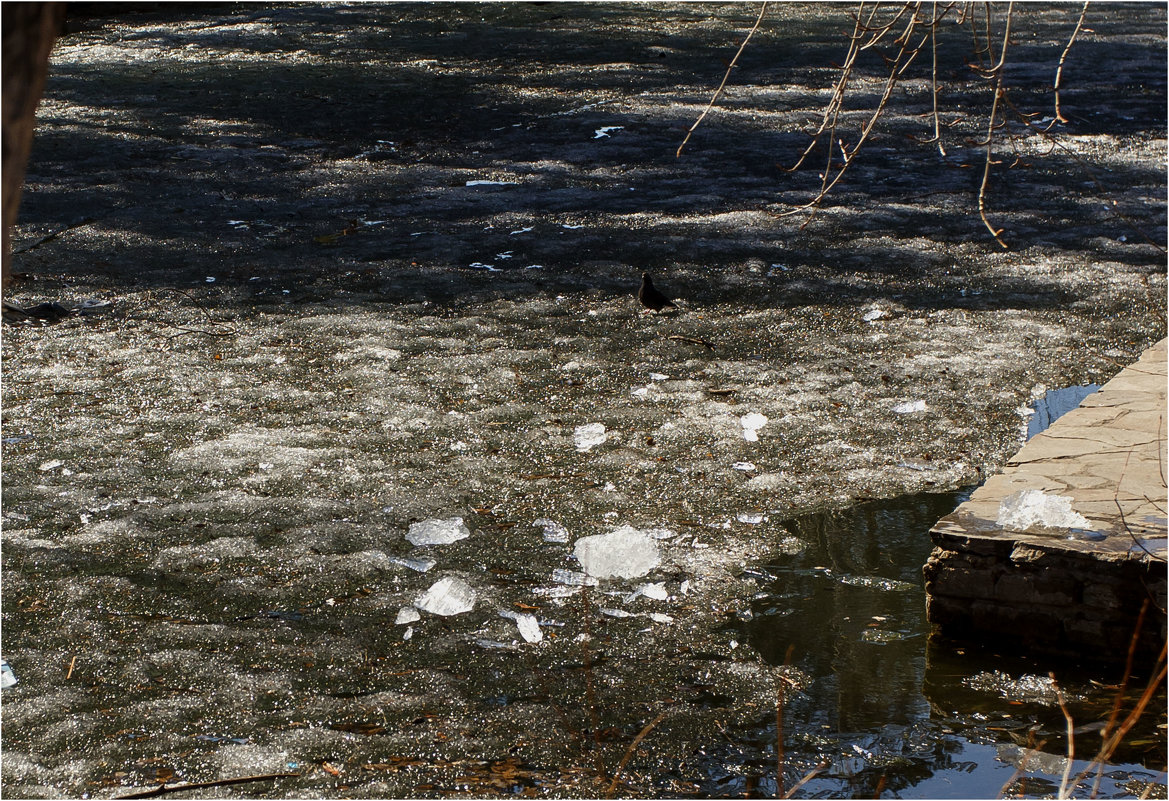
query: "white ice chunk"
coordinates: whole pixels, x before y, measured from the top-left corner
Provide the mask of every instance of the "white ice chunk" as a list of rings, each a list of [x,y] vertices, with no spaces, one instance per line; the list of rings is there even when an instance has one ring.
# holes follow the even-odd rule
[[[648,375],[651,381],[664,381],[669,379],[669,376],[661,373],[652,372]]]
[[[541,518],[534,521],[532,525],[543,528],[543,537],[546,542],[567,543],[569,540],[569,534],[566,528],[557,521],[545,518]]]
[[[18,681],[13,670],[6,660],[0,659],[0,689],[8,688],[16,684]]]
[[[46,472],[63,466],[64,462],[57,460],[53,460],[42,463],[38,468],[39,471]]]
[[[518,626],[520,634],[526,642],[535,643],[542,641],[543,637],[537,618],[534,615],[526,613],[519,613],[509,610],[500,610],[499,614],[502,617],[514,620]]]
[[[449,544],[469,537],[471,533],[465,524],[462,517],[456,517],[445,520],[433,519],[410,525],[406,538],[411,544],[417,546]]]
[[[476,594],[473,588],[459,578],[448,577],[440,580],[434,584],[421,596],[414,602],[414,606],[423,611],[443,616],[451,616],[469,611],[473,608],[476,598]]]
[[[408,626],[403,633],[402,639],[405,641],[411,639],[414,633],[414,629],[413,626]]]
[[[632,388],[632,395],[636,397],[640,397],[642,398],[647,397],[651,389],[651,386],[643,386],[643,387]]]
[[[466,186],[500,186],[515,185],[516,182],[489,180],[470,180],[465,183]]]
[[[598,578],[634,578],[643,576],[659,564],[660,558],[657,543],[644,533],[628,527],[624,527],[607,534],[583,537],[577,540],[574,547],[574,554],[588,575]]]
[[[404,606],[399,609],[395,621],[395,625],[408,624],[420,620],[421,616],[418,610],[411,606]]]
[[[921,412],[927,409],[925,400],[917,400],[915,401],[909,401],[898,404],[893,409],[894,413],[903,414]]]
[[[633,613],[631,613],[624,610],[609,608],[601,608],[600,611],[604,615],[617,618],[628,618],[637,616]]]
[[[593,139],[608,138],[612,132],[618,131],[624,129],[624,126],[605,126],[595,130]]]
[[[747,461],[741,461],[739,462],[735,462],[732,466],[733,469],[746,472],[752,472],[758,470],[754,463]]]
[[[871,322],[886,316],[887,313],[883,310],[877,307],[871,307],[863,314],[862,319],[867,322]]]
[[[663,582],[643,584],[622,599],[624,603],[630,603],[638,597],[645,597],[654,600],[664,601],[668,599],[668,593]]]
[[[596,578],[590,576],[580,572],[559,568],[555,568],[552,573],[552,580],[560,584],[575,586],[596,586],[598,582]]]
[[[740,422],[744,430],[744,438],[748,441],[758,441],[757,431],[768,423],[768,419],[765,415],[755,412],[746,414],[740,418]]]
[[[578,451],[585,452],[596,446],[605,442],[608,436],[605,427],[602,423],[591,423],[576,427],[574,434],[574,442]]]
[[[762,513],[751,513],[741,512],[736,515],[736,520],[742,523],[756,525],[764,521],[765,517]]]
[[[1017,492],[1007,496],[1001,501],[996,522],[1000,527],[1011,530],[1021,531],[1036,525],[1051,528],[1066,528],[1091,529],[1092,525],[1089,520],[1071,509],[1071,497],[1047,494],[1041,490],[1029,489]]]
[[[420,572],[427,572],[437,564],[436,560],[432,558],[425,558],[411,559],[391,556],[387,558],[389,562]]]
[[[655,612],[650,612],[645,615],[655,622],[662,623],[672,623],[675,619],[671,616],[666,614]]]
[[[469,269],[487,270],[486,271],[496,272],[501,271],[493,265],[480,262],[474,262],[468,265]]]

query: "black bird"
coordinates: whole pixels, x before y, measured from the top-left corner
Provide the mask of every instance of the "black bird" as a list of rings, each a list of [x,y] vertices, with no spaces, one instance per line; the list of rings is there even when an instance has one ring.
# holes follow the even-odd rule
[[[677,308],[676,304],[670,300],[654,287],[651,277],[647,272],[642,272],[642,282],[637,294],[638,299],[641,304],[649,310],[654,311],[658,311],[666,307]]]

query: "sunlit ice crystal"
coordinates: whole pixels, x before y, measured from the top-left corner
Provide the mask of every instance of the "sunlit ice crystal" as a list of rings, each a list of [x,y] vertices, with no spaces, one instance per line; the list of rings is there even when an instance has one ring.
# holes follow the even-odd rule
[[[587,574],[596,578],[636,578],[646,574],[660,563],[659,549],[654,539],[635,529],[624,527],[608,534],[587,536],[577,540],[574,547],[574,554]]]
[[[1024,530],[1036,525],[1049,528],[1067,528],[1088,529],[1092,528],[1091,522],[1071,508],[1071,498],[1066,496],[1052,495],[1036,489],[1027,489],[1008,495],[1001,501],[996,522],[1002,528],[1012,530]]]
[[[757,431],[768,423],[768,419],[765,415],[755,412],[751,412],[741,417],[740,422],[744,430],[744,438],[748,441],[758,441]]]
[[[554,520],[546,518],[542,518],[534,521],[532,525],[543,528],[543,537],[546,542],[567,543],[569,539],[569,534],[566,528],[561,524]]]
[[[449,544],[469,537],[472,533],[465,524],[462,517],[456,517],[445,520],[433,519],[410,525],[406,538],[411,544],[417,546]]]
[[[576,427],[574,431],[574,442],[578,451],[583,452],[587,451],[596,446],[605,442],[608,436],[605,427],[602,423],[591,423]]]
[[[433,584],[427,591],[414,602],[414,606],[423,611],[442,616],[449,616],[463,613],[471,610],[476,600],[476,591],[460,578],[446,577]]]

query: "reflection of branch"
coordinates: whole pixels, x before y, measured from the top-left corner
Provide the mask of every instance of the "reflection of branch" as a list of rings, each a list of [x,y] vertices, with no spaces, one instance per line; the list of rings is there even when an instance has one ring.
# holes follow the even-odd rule
[[[761,6],[758,18],[744,39],[738,51],[728,66],[722,81],[709,102],[706,108],[688,131],[684,140],[676,152],[676,157],[680,157],[683,149],[694,131],[709,112],[720,95],[733,69],[751,37],[758,28],[766,11],[768,3],[764,1]]]
[[[176,325],[172,326],[182,333],[164,337],[166,339],[172,339],[187,333],[196,333],[214,337],[230,337],[237,334],[236,330],[230,328],[225,331],[208,330],[196,328],[190,328]],[[167,287],[166,289],[181,295],[191,301],[204,316],[212,326],[221,326],[222,324],[214,319],[204,306],[200,304],[198,300],[188,293],[174,287]]]

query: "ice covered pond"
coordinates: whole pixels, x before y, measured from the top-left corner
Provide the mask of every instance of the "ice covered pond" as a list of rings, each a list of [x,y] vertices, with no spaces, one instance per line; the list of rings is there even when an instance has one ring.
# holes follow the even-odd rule
[[[1075,168],[1053,161],[997,176],[992,212],[1012,238],[1005,252],[981,232],[968,169],[890,145],[927,136],[914,95],[816,220],[777,219],[774,204],[803,202],[819,167],[783,174],[805,146],[848,15],[830,4],[801,5],[760,30],[726,97],[678,160],[675,148],[725,70],[721,57],[758,12],[738,4],[452,4],[166,5],[69,34],[55,50],[17,230],[13,301],[79,308],[56,325],[3,326],[3,761],[4,796],[110,797],[159,785],[273,775],[254,784],[198,791],[271,797],[694,796],[773,794],[776,789],[775,691],[786,687],[784,785],[827,761],[804,794],[996,795],[1020,763],[1032,731],[1050,744],[1028,758],[1032,787],[1059,786],[1059,716],[1042,684],[1047,669],[926,644],[920,583],[927,529],[952,496],[912,517],[828,535],[804,516],[975,485],[1017,450],[1033,389],[1103,382],[1164,333],[1164,254],[1125,228]],[[1127,220],[1159,236],[1164,226],[1164,8],[1110,4],[1088,42],[1096,54],[1066,99],[1077,152],[1106,164]],[[1054,3],[1028,15],[1026,61],[1042,104],[1071,25]],[[1113,795],[1164,782],[1140,761],[1165,746],[1163,734],[1140,731],[1106,779]],[[1113,697],[1069,673],[1078,722],[1097,723]],[[645,315],[634,297],[643,269],[680,308]],[[947,97],[972,108],[986,101],[984,81],[948,77]],[[966,74],[967,38],[939,55],[948,75]],[[1048,142],[1018,130],[1020,152],[1049,151]],[[947,147],[986,132],[969,117]],[[1140,74],[1141,92],[1115,89]]]

